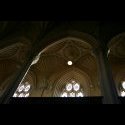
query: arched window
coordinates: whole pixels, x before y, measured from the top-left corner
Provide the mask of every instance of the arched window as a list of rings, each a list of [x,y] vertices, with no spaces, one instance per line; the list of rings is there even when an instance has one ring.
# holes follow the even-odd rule
[[[18,87],[16,91],[13,96],[14,97],[28,97],[30,95],[29,90],[30,92],[31,85],[27,82],[23,83],[21,83]]]
[[[81,85],[73,80],[71,82],[67,84],[61,95],[61,97],[84,97],[84,95],[83,91],[80,86]]]
[[[122,97],[125,97],[125,81],[123,81],[122,84],[121,88],[120,93]]]

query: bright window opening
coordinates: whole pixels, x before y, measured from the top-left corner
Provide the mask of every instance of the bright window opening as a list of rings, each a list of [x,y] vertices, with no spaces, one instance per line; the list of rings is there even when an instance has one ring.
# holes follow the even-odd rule
[[[18,87],[16,91],[13,96],[14,97],[29,97],[30,94],[29,93],[31,86],[28,82],[24,82],[26,83],[21,83]]]
[[[121,94],[122,97],[125,97],[125,91],[122,91]]]
[[[123,81],[122,84],[123,89],[125,89],[125,81]]]
[[[82,89],[80,88],[80,84],[76,82],[73,80],[72,79],[71,83],[68,83],[63,91],[61,95],[61,97],[84,97],[84,95]]]

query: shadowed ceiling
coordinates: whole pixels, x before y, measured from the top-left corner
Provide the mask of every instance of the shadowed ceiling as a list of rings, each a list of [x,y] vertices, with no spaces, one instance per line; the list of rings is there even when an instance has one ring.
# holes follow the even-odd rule
[[[125,33],[123,33],[118,35],[112,39],[109,45],[110,52],[108,56],[109,57],[109,61],[112,71],[116,85],[116,87],[118,90],[120,85],[121,87],[121,84],[124,80],[125,82]],[[119,90],[118,91],[119,93]]]
[[[44,43],[41,39],[48,39],[47,36],[55,35],[56,38],[60,32],[64,32],[68,30],[72,30],[81,32],[86,33],[95,38],[99,43],[99,45],[106,45],[109,41],[112,45],[109,45],[110,50],[109,59],[113,72],[114,79],[118,82],[123,78],[125,74],[124,70],[125,64],[125,34],[117,35],[125,31],[125,24],[117,22],[110,22],[88,21],[62,21],[58,22],[54,21],[40,21],[32,22],[34,21],[27,22],[23,21],[23,22],[10,21],[12,22],[5,21],[7,22],[0,22],[0,92],[2,92],[10,83],[14,83],[15,78],[17,77],[18,73],[22,68],[24,64],[28,61],[29,57],[29,53],[34,52],[34,50],[37,50],[38,44],[42,52],[39,60],[37,64],[33,65],[30,69],[24,81],[29,81],[33,86],[34,91],[32,92],[31,96],[39,97],[44,96],[59,96],[60,93],[65,83],[69,80],[69,76],[73,79],[73,75],[77,81],[85,87],[86,92],[88,96],[96,96],[100,95],[100,90],[98,76],[98,71],[96,59],[92,52],[94,48],[88,43],[86,41],[71,37],[58,40],[53,42],[52,46],[49,46],[49,41]],[[72,66],[68,66],[67,63],[68,60],[72,60],[73,64]],[[57,90],[54,93],[54,87]],[[45,49],[44,52],[42,49]]]
[[[36,72],[35,73],[37,77],[36,84],[37,86],[35,91],[37,91],[37,89],[41,89],[40,93],[39,91],[39,96],[44,96],[50,97],[55,96],[60,96],[61,90],[65,86],[68,82],[68,80],[73,79],[77,80],[85,90],[86,95],[89,96],[99,96],[100,94],[98,77],[97,74],[98,74],[96,60],[94,56],[92,54],[92,49],[91,45],[81,40],[73,38],[68,37],[56,42],[50,46],[49,46],[42,52],[39,60],[37,64],[33,65],[30,70],[34,72]],[[73,63],[73,65],[69,66],[67,63],[68,61],[72,61]],[[53,92],[57,90],[56,88],[62,88],[58,90],[58,92]],[[43,93],[42,93],[42,89],[45,92]]]

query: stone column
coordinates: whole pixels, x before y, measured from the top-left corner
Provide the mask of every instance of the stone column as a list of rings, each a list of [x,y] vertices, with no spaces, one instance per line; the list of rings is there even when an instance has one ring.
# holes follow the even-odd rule
[[[101,48],[97,48],[95,51],[95,53],[97,60],[98,68],[100,81],[100,85],[103,98],[103,104],[119,104],[120,102],[118,98],[118,96],[115,84],[113,78],[109,63],[107,55],[108,49],[103,47],[99,47]]]

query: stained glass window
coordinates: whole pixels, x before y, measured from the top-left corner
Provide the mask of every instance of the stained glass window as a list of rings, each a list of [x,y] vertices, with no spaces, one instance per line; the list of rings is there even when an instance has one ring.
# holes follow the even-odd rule
[[[31,86],[28,82],[24,82],[26,83],[21,83],[18,87],[15,93],[14,93],[13,97],[29,97],[30,93],[29,93]]]
[[[83,91],[80,86],[80,84],[73,80],[69,83],[67,83],[61,95],[61,97],[84,97],[84,95]]]

